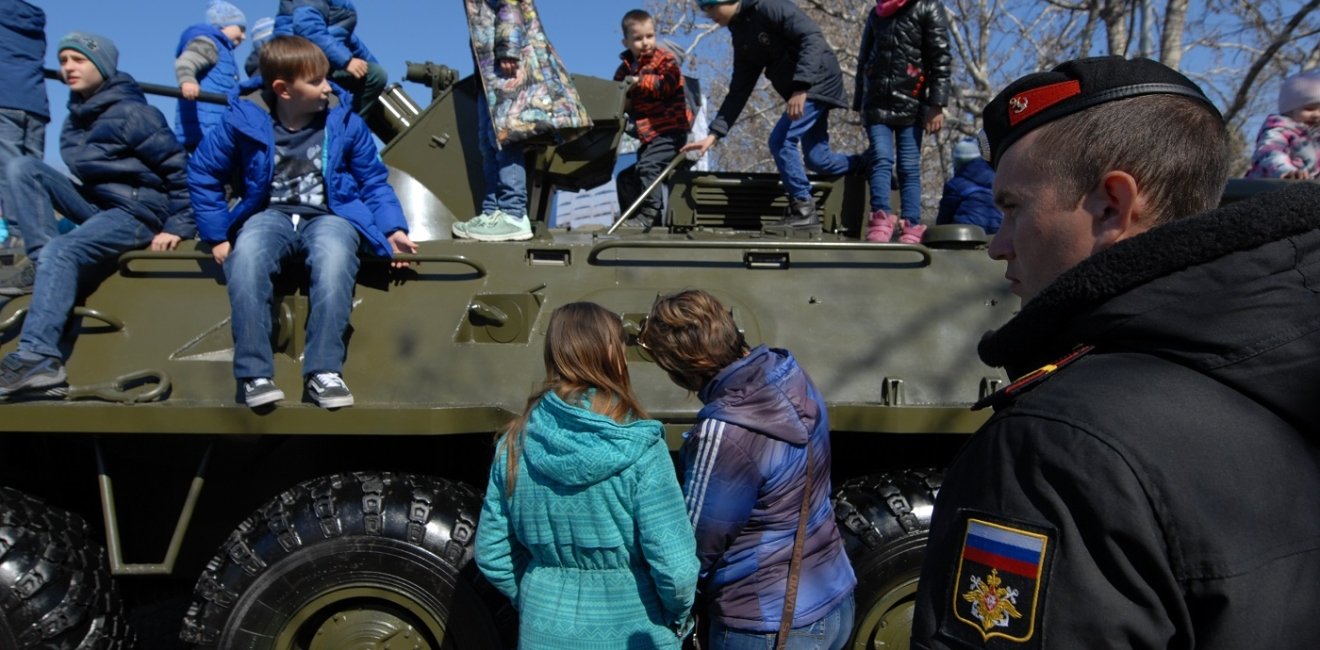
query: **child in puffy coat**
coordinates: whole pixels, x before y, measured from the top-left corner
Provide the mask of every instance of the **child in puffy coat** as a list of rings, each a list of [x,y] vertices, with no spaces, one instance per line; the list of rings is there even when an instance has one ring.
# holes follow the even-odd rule
[[[1247,178],[1310,179],[1320,177],[1320,148],[1312,132],[1320,125],[1320,75],[1312,72],[1299,74],[1285,80],[1280,89],[1278,103],[1278,113],[1267,116],[1257,137],[1257,146]]]
[[[937,217],[936,224],[960,223],[979,226],[988,234],[996,233],[999,229],[1003,215],[993,202],[992,186],[996,172],[982,156],[977,141],[964,140],[955,145],[953,155],[954,176],[945,183]]]
[[[238,87],[239,78],[237,60],[233,51],[245,39],[246,19],[242,11],[232,4],[223,0],[211,0],[206,13],[207,22],[188,27],[181,36],[176,48],[175,75],[183,97],[178,104],[174,129],[180,143],[190,152],[196,148],[207,131],[220,122],[226,109],[225,105],[200,103],[196,99],[202,91],[227,95]]]

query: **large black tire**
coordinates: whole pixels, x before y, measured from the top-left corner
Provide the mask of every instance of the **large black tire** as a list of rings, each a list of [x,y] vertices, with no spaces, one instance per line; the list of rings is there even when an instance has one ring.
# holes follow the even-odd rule
[[[78,515],[55,508],[13,489],[0,487],[0,648],[7,650],[47,649],[74,650],[125,650],[135,647],[134,637],[127,624],[115,585],[109,574],[105,551],[95,540],[86,522]]]
[[[836,491],[834,502],[836,520],[858,579],[854,631],[850,647],[856,649],[907,648],[910,639],[917,584],[921,569],[935,496],[942,482],[942,471],[932,470],[906,470],[851,479]]]
[[[408,641],[395,646],[428,650],[443,648],[498,648],[514,642],[516,617],[507,601],[480,578],[471,559],[481,496],[466,485],[420,475],[353,473],[308,480],[275,498],[239,525],[210,562],[198,582],[180,634],[184,641],[200,648],[280,650],[318,650],[322,648],[376,647],[390,640]]]

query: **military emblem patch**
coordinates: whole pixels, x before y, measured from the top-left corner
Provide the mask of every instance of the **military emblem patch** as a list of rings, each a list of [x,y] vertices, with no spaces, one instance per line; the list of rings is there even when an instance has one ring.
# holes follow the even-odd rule
[[[995,637],[1021,643],[1030,640],[1036,632],[1036,616],[1042,592],[1042,577],[1049,540],[1047,535],[981,519],[968,518],[953,594],[953,611],[956,619],[976,629],[983,642]]]

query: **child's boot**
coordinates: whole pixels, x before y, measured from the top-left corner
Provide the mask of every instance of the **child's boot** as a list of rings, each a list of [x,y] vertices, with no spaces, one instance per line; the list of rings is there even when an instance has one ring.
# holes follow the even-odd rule
[[[781,224],[763,227],[764,234],[789,237],[798,234],[819,234],[822,229],[821,222],[813,199],[808,198],[804,200],[791,199],[787,215]]]
[[[902,232],[899,238],[900,242],[906,244],[920,244],[927,226],[920,224],[910,224],[904,222]]]
[[[869,242],[887,243],[891,240],[897,221],[897,217],[882,210],[876,210],[871,214],[865,239]]]

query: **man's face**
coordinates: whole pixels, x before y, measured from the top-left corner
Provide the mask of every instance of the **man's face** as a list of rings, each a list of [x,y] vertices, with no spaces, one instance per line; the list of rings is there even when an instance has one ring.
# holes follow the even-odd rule
[[[635,57],[640,57],[654,50],[656,37],[654,21],[646,20],[631,24],[628,28],[628,33],[623,43],[630,53]]]
[[[991,241],[988,253],[994,259],[1007,261],[1006,277],[1011,283],[1011,290],[1026,304],[1063,273],[1096,252],[1099,244],[1095,230],[1096,216],[1086,209],[1085,197],[1059,197],[1038,165],[1032,163],[1034,146],[1039,132],[1033,132],[1018,140],[1002,155],[993,185],[994,200],[1004,214],[1002,225]]]
[[[90,96],[101,86],[104,80],[99,70],[92,61],[79,51],[71,49],[60,50],[58,57],[61,75],[71,90],[85,97]]]
[[[725,3],[702,6],[702,10],[707,17],[714,22],[723,27],[727,27],[729,23],[737,12],[740,3],[735,2],[731,3]]]
[[[285,83],[284,91],[280,96],[280,101],[287,102],[291,113],[298,115],[308,115],[318,113],[326,108],[332,90],[325,76],[321,75],[313,78],[301,77],[291,83]]]

